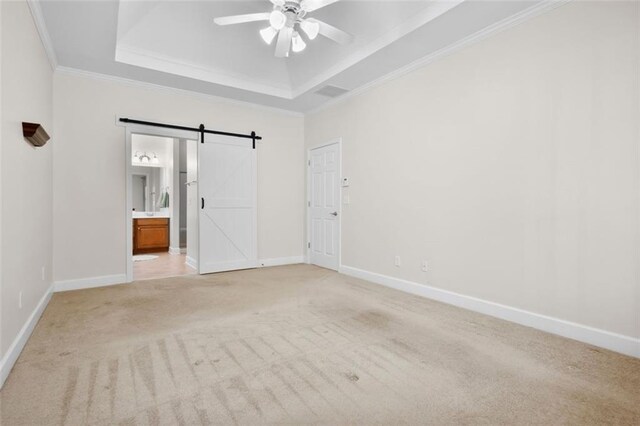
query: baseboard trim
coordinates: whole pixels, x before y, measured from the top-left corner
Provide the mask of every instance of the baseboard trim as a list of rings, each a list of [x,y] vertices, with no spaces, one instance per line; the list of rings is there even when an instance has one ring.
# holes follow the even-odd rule
[[[186,256],[185,261],[186,265],[196,270],[197,272],[198,268],[198,261],[193,258],[189,256]]]
[[[47,290],[30,316],[18,334],[5,354],[0,361],[0,389],[2,388],[6,380],[17,360],[33,331],[49,302],[53,293],[54,285],[52,284]]]
[[[169,254],[172,255],[182,254],[186,254],[187,250],[186,248],[169,247]]]
[[[304,263],[304,256],[294,256],[290,257],[273,258],[265,259],[259,259],[258,263],[260,267],[266,267],[279,266]]]
[[[115,274],[117,275],[112,275],[75,279],[71,280],[57,281],[55,283],[54,292],[60,292],[99,287],[120,284],[126,283],[127,279],[126,274]]]
[[[640,339],[607,331],[584,325],[508,306],[410,281],[396,278],[348,266],[341,265],[340,272],[346,275],[365,280],[391,288],[445,303],[505,320],[607,349],[627,355],[640,358]]]

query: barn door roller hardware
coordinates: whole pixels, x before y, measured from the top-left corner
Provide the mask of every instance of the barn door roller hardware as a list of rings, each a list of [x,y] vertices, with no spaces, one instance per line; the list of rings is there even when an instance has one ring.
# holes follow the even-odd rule
[[[137,120],[126,118],[120,118],[119,121],[125,123],[137,124],[158,127],[199,132],[201,135],[201,143],[204,143],[204,133],[251,139],[252,139],[253,149],[255,149],[255,140],[262,140],[262,136],[258,136],[252,130],[251,134],[242,134],[227,132],[206,129],[203,123],[198,127],[189,127],[153,122]]]

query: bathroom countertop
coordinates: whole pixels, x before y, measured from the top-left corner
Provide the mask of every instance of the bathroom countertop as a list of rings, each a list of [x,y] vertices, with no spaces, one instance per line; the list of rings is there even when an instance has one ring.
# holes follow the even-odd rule
[[[135,219],[140,219],[161,218],[170,218],[170,215],[169,215],[165,213],[156,213],[150,216],[145,213],[133,213],[132,218]]]

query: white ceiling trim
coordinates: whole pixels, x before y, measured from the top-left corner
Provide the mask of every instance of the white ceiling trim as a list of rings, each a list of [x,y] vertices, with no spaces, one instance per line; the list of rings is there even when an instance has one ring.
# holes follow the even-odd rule
[[[373,41],[319,75],[308,82],[293,90],[293,96],[294,98],[303,94],[322,84],[334,76],[356,64],[364,59],[424,25],[467,0],[455,0],[444,2],[435,2],[420,13],[397,26],[390,31]]]
[[[354,97],[384,83],[398,78],[411,72],[424,67],[436,61],[468,46],[481,41],[493,35],[525,22],[535,17],[550,11],[570,2],[574,0],[546,0],[493,24],[450,45],[368,83],[327,102],[318,107],[306,112],[305,115],[317,113],[330,107],[344,102],[349,99]]]
[[[276,86],[257,81],[245,75],[212,69],[162,56],[155,53],[129,46],[125,46],[117,45],[115,55],[115,61],[127,64],[208,82],[278,97],[286,99],[293,99],[292,91],[288,88]]]
[[[54,72],[64,74],[99,80],[113,82],[133,87],[137,87],[156,91],[189,97],[217,104],[223,103],[265,111],[283,114],[298,117],[304,117],[304,113],[273,107],[216,96],[188,90],[182,89],[136,80],[72,68],[62,66],[58,66]]]
[[[35,0],[27,0],[27,4],[29,8],[37,30],[52,69],[55,71],[58,65],[57,57],[48,31],[43,16],[39,1]]]

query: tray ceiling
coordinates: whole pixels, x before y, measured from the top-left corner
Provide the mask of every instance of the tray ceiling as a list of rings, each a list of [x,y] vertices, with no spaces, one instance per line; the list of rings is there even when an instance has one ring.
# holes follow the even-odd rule
[[[425,0],[397,1],[343,0],[309,14],[354,35],[354,41],[346,45],[339,45],[321,36],[308,42],[305,51],[283,58],[275,58],[273,45],[269,46],[260,38],[259,31],[268,23],[258,22],[220,27],[213,22],[213,17],[270,11],[272,6],[268,0],[252,1],[62,1],[46,0],[41,2],[42,15],[60,66],[188,90],[302,112],[316,108],[331,99],[326,93],[348,93],[488,27],[515,15],[535,5],[536,1],[429,1]],[[327,90],[325,86],[334,86],[344,90]]]

